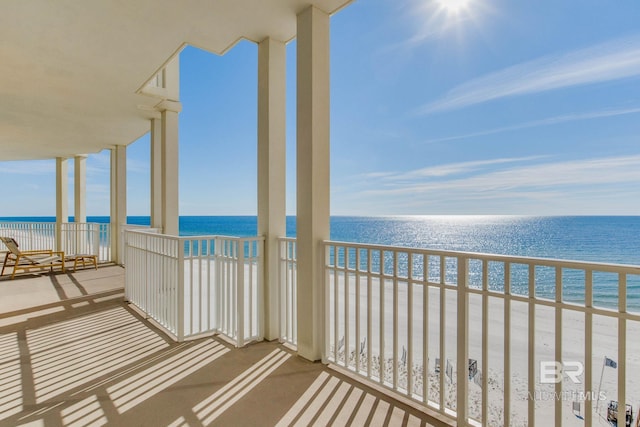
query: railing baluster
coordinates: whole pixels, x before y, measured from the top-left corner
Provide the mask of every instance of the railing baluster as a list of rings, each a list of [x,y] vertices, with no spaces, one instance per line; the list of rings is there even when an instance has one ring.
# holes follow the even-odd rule
[[[204,310],[205,298],[203,294],[203,285],[204,263],[204,253],[203,246],[205,243],[205,239],[197,239],[197,253],[191,253],[192,257],[196,257],[195,262],[198,269],[197,274],[192,273],[192,277],[197,277],[198,298],[195,305],[198,305],[198,333],[205,331],[204,326]],[[193,328],[191,333],[194,333]]]
[[[232,242],[225,239],[225,251],[223,259],[225,266],[225,288],[226,296],[224,312],[225,318],[225,333],[233,339],[235,340],[235,327],[232,321],[231,315],[234,304],[234,290],[232,286],[233,277],[232,274],[233,266],[231,262],[233,250]]]
[[[446,259],[444,255],[439,257],[440,267],[440,293],[439,310],[440,320],[439,343],[440,360],[439,369],[439,409],[441,413],[445,413],[445,391],[445,378],[447,365],[446,362],[445,341],[446,321],[446,291],[445,287],[446,265]]]
[[[188,334],[194,334],[194,313],[195,309],[198,305],[197,297],[194,291],[194,261],[196,261],[194,258],[194,251],[196,240],[191,240],[191,239],[184,242],[178,241],[178,244],[184,247],[184,243],[186,243],[188,250],[189,279],[188,286],[190,298],[189,305],[186,307],[189,318],[189,329]]]
[[[592,379],[593,369],[592,361],[593,341],[593,314],[592,310],[593,304],[593,271],[588,268],[585,272],[585,359],[585,381],[584,388],[585,394],[593,392],[593,383]],[[585,402],[585,426],[593,426],[593,408],[592,401],[587,399]]]
[[[534,264],[529,264],[528,274],[529,278],[528,285],[529,300],[528,309],[528,376],[527,380],[529,397],[528,402],[528,425],[535,425],[535,399],[533,398],[535,395],[535,355],[536,351],[535,340],[535,312],[536,314],[535,305],[536,300],[535,281],[535,268]]]
[[[481,395],[482,425],[487,427],[489,420],[488,414],[489,410],[488,405],[489,400],[488,391],[489,385],[488,381],[489,375],[489,354],[488,356],[489,340],[489,285],[488,262],[487,260],[482,260],[482,369],[481,373],[482,387]]]
[[[288,270],[286,274],[287,279],[285,304],[287,305],[286,324],[286,330],[287,336],[290,340],[294,340],[293,327],[293,311],[295,307],[296,303],[295,299],[293,297],[293,290],[294,286],[293,283],[295,276],[293,273],[293,262],[288,259],[287,264]]]
[[[349,265],[350,252],[348,246],[344,246],[344,264],[343,268],[344,282],[344,349],[345,357],[344,355],[345,367],[350,368],[350,354],[349,350],[350,346],[350,335],[349,331],[350,319],[350,313],[349,306],[350,302],[349,293],[350,282]]]
[[[622,316],[618,316],[618,362],[617,366],[618,372],[618,419],[623,421],[618,425],[626,425],[626,358],[626,335],[627,327],[626,319]],[[618,311],[621,313],[627,313],[627,278],[625,273],[619,273],[618,278]]]
[[[285,267],[280,270],[281,277],[284,277],[284,292],[281,292],[280,297],[280,337],[286,341],[291,339],[290,332],[289,318],[290,314],[289,294],[290,286],[290,263],[288,259],[289,244],[286,241],[281,243],[280,247],[281,253],[281,264]],[[283,247],[285,250],[285,254],[283,259],[282,251]],[[282,285],[282,278],[281,283]]]
[[[360,353],[359,349],[361,337],[360,334],[360,249],[355,249],[356,252],[355,257],[355,352],[355,369],[357,373],[360,373]]]
[[[215,283],[214,290],[215,297],[213,306],[214,312],[214,330],[219,333],[222,331],[223,319],[222,315],[223,309],[224,294],[223,287],[224,286],[223,279],[223,265],[221,261],[222,250],[223,242],[218,238],[214,238],[214,279]]]
[[[563,281],[562,276],[562,267],[555,267],[555,300],[556,304],[555,313],[555,361],[562,361],[563,323],[563,311],[562,306],[563,292],[562,285]],[[555,399],[555,425],[559,427],[562,423],[562,403],[559,399]],[[561,380],[555,383],[555,390],[556,396],[562,396],[563,384]]]
[[[212,324],[213,310],[212,302],[213,298],[212,291],[214,286],[211,281],[212,275],[212,266],[214,262],[214,254],[212,250],[212,244],[213,244],[211,239],[207,239],[206,242],[207,247],[206,268],[206,287],[207,291],[206,306],[206,318],[207,330],[210,331],[214,329]]]
[[[248,274],[249,276],[247,281],[249,294],[249,305],[248,309],[249,313],[248,319],[249,323],[249,338],[255,338],[261,335],[255,328],[254,325],[256,321],[254,313],[254,307],[258,308],[256,299],[259,291],[257,284],[254,287],[254,261],[256,257],[253,246],[250,241],[245,241],[248,248]],[[253,297],[255,293],[256,298]]]
[[[372,378],[372,361],[373,363],[372,351],[373,320],[372,317],[373,306],[372,289],[373,291],[372,280],[373,269],[372,266],[372,250],[366,248],[367,258],[367,377]]]
[[[406,361],[407,383],[407,393],[409,397],[413,396],[413,338],[413,285],[413,253],[409,252],[407,256],[407,263],[408,267],[407,278],[407,305],[408,303],[407,312],[407,356]]]
[[[184,340],[185,332],[184,334],[185,300],[184,296],[185,290],[185,286],[184,279],[185,281],[184,266],[184,246],[181,240],[175,239],[174,241],[177,246],[177,268],[177,282],[178,286],[177,293],[177,333],[178,341],[180,342]]]
[[[339,332],[339,306],[340,308],[339,299],[338,274],[338,268],[339,264],[338,259],[339,247],[334,245],[333,279],[334,283],[333,285],[334,295],[334,362],[339,365],[339,339],[340,341]]]
[[[468,276],[468,259],[465,257],[457,257],[457,324],[457,375],[456,394],[457,402],[456,406],[457,416],[457,426],[463,426],[468,425],[468,373],[469,345],[468,341],[469,329],[468,319],[469,315]]]
[[[237,337],[236,342],[237,347],[241,347],[244,346],[245,338],[245,263],[245,247],[243,239],[236,242],[236,267],[237,271],[236,276],[236,311]]]
[[[297,245],[294,241],[292,244],[292,257],[294,257],[294,261],[292,263],[291,297],[292,301],[291,306],[291,338],[293,345],[297,344],[297,281],[297,262],[295,258],[297,251]],[[328,305],[328,299],[327,302]]]
[[[393,250],[393,289],[393,313],[393,362],[392,381],[394,390],[398,390],[398,356],[399,346],[398,342],[399,336],[399,327],[398,323],[399,309],[398,286],[399,288],[398,277],[398,252]]]
[[[385,369],[385,338],[384,333],[385,329],[384,326],[385,292],[385,283],[384,275],[385,263],[384,250],[379,251],[380,260],[379,265],[380,269],[379,274],[379,313],[380,318],[379,321],[380,325],[379,330],[380,338],[379,361],[379,382],[384,385]]]
[[[511,413],[511,331],[511,275],[510,271],[511,264],[505,261],[504,266],[504,308],[503,312],[504,320],[504,380],[503,394],[504,406],[504,426],[507,427],[510,425]]]
[[[423,256],[423,281],[422,285],[423,297],[422,304],[423,308],[422,312],[423,332],[422,340],[423,339],[422,359],[423,369],[422,368],[423,376],[423,388],[422,390],[423,396],[422,400],[425,405],[428,403],[429,369],[429,319],[429,314],[430,310],[429,303],[429,257],[425,253]]]
[[[324,249],[324,262],[325,268],[323,272],[323,280],[324,290],[323,294],[324,302],[324,314],[323,319],[324,323],[323,325],[324,329],[321,335],[323,342],[322,354],[321,355],[323,364],[329,363],[330,353],[330,310],[331,306],[330,301],[330,278],[327,273],[328,269],[328,263],[330,263],[330,255],[331,247],[327,244]],[[295,319],[292,324],[296,325]]]

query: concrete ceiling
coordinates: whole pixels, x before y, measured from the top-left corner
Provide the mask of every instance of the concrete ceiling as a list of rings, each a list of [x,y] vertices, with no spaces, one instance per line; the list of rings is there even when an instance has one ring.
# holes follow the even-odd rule
[[[148,131],[150,111],[159,100],[139,94],[138,90],[187,44],[221,54],[243,38],[258,42],[269,36],[277,40],[290,41],[296,35],[296,14],[311,4],[329,13],[334,13],[352,0],[3,0],[0,4],[0,160],[42,159],[97,152],[115,145],[130,144]]]

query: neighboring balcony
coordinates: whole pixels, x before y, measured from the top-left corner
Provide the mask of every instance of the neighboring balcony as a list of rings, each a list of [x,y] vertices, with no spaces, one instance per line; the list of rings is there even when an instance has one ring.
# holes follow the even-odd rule
[[[13,237],[18,243],[21,250],[31,250],[54,249],[64,251],[66,255],[75,254],[87,254],[97,256],[98,262],[112,262],[111,239],[111,229],[110,224],[90,223],[63,223],[58,226],[55,222],[2,222],[0,224],[0,236]],[[0,253],[7,248],[1,247]]]

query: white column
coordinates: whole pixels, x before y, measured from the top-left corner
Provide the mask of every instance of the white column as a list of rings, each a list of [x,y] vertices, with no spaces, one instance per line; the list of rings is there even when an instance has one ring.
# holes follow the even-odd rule
[[[323,248],[320,242],[330,238],[330,213],[330,169],[329,65],[329,36],[330,20],[328,14],[312,6],[298,14],[297,27],[297,245],[298,267],[297,275],[298,355],[310,360],[319,360],[322,356],[324,341],[324,317]]]
[[[161,211],[163,233],[177,236],[179,233],[179,180],[178,165],[179,146],[178,137],[178,114],[181,109],[181,103],[174,101],[164,101],[157,107],[161,112],[161,186],[162,190]]]
[[[161,119],[151,119],[150,124],[150,148],[151,152],[150,161],[150,199],[151,203],[150,210],[150,227],[162,229],[163,223],[162,218],[162,204],[164,192],[162,186],[162,134],[161,130],[162,126]]]
[[[112,259],[118,264],[122,264],[124,255],[121,251],[121,226],[126,224],[127,219],[126,214],[126,146],[118,145],[111,149],[111,211],[110,215],[111,225],[111,245]]]
[[[268,340],[279,339],[279,275],[278,238],[286,236],[286,48],[284,43],[268,38],[259,43],[258,50],[258,234],[266,237],[263,257],[264,273],[263,277],[264,289],[263,311],[264,315],[264,337]]]
[[[157,160],[160,164],[160,178],[155,178],[161,187],[159,204],[161,215],[158,221],[162,228],[164,234],[177,236],[179,232],[179,177],[178,156],[179,152],[178,115],[182,108],[179,98],[180,86],[180,74],[179,55],[170,60],[162,71],[162,81],[163,87],[166,91],[164,100],[155,107],[161,113],[160,134],[160,146],[161,159]]]
[[[56,241],[56,250],[62,250],[62,235],[61,231],[62,223],[67,223],[69,215],[68,214],[68,159],[62,158],[56,158],[56,231],[55,235]]]
[[[86,223],[86,165],[87,155],[79,155],[74,157],[74,221],[77,223]]]

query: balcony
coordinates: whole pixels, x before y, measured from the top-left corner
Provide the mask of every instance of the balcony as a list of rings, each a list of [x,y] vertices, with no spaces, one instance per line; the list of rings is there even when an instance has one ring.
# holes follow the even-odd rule
[[[12,281],[2,277],[2,317],[6,398],[2,412],[13,425],[36,419],[44,413],[67,425],[80,420],[133,422],[162,412],[171,394],[180,403],[159,424],[191,425],[193,418],[206,425],[236,414],[241,423],[272,425],[293,422],[380,419],[381,423],[426,422],[439,425],[507,425],[533,425],[540,422],[558,425],[606,425],[607,409],[611,402],[626,401],[637,410],[640,386],[633,378],[638,369],[640,322],[636,290],[640,281],[640,267],[324,241],[324,317],[322,365],[295,357],[298,319],[297,239],[279,238],[277,305],[271,308],[277,318],[279,342],[264,342],[264,239],[217,236],[176,237],[159,234],[151,229],[122,229],[125,269],[108,264],[99,269],[39,276],[25,275]],[[2,224],[3,230],[18,233],[24,242],[40,242],[51,233],[47,225]],[[63,233],[63,242],[93,241],[82,227]],[[246,400],[273,409],[273,420],[252,414]],[[604,305],[593,297],[603,286],[618,297]],[[281,390],[277,405],[260,397],[259,390]],[[569,284],[585,289],[581,300],[563,293]],[[553,372],[541,371],[553,361]],[[193,400],[178,394],[186,389]],[[557,362],[564,365],[558,377]]]
[[[357,416],[365,400],[385,398],[385,408],[398,408],[406,419],[459,424],[462,416],[467,425],[532,425],[539,422],[558,425],[578,425],[588,418],[591,425],[607,425],[607,408],[622,399],[637,411],[640,388],[633,375],[639,371],[640,317],[635,290],[640,282],[640,267],[497,255],[404,248],[324,241],[323,364],[309,363],[295,356],[298,332],[297,239],[279,238],[277,306],[270,309],[277,319],[279,343],[264,343],[264,239],[217,236],[176,237],[159,234],[150,229],[122,230],[126,269],[108,264],[99,269],[33,277],[26,275],[11,282],[3,277],[2,315],[6,348],[7,414],[23,413],[30,408],[63,396],[76,402],[78,390],[101,390],[73,412],[96,408],[96,419],[112,421],[100,402],[114,398],[120,383],[130,394],[144,383],[153,384],[131,403],[124,399],[114,403],[120,415],[137,405],[150,405],[175,387],[190,387],[189,376],[220,369],[240,376],[219,380],[215,373],[199,386],[216,396],[215,385],[233,391],[230,406],[257,399],[252,392],[278,377],[291,390],[287,376],[306,378],[290,397],[283,396],[280,416],[301,407],[329,413],[331,404],[344,409],[358,402],[346,418]],[[2,230],[18,233],[26,242],[41,242],[51,232],[45,224],[1,225]],[[190,410],[203,425],[213,421],[204,403],[189,401]],[[63,242],[91,240],[81,227],[63,234]],[[617,296],[605,304],[595,297],[595,284]],[[570,285],[584,290],[583,300],[572,300],[562,292]],[[190,423],[188,418],[163,422]],[[32,372],[18,372],[26,363]],[[325,392],[327,401],[315,402]],[[25,350],[29,360],[19,360]]]

